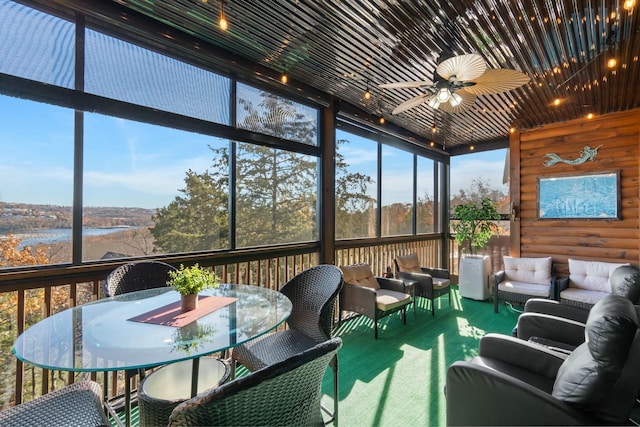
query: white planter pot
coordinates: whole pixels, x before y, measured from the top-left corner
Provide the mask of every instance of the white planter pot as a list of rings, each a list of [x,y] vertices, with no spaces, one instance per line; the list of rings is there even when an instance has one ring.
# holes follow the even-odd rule
[[[489,255],[465,255],[460,259],[459,272],[459,288],[460,296],[477,300],[484,300],[488,299],[490,295],[489,282],[489,275],[491,271],[491,261]]]

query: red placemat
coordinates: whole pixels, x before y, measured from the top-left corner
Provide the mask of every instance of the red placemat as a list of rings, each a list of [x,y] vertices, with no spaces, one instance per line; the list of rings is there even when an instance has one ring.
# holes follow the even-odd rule
[[[238,300],[238,298],[225,297],[219,296],[198,296],[198,307],[194,310],[186,312],[181,312],[181,300],[128,319],[132,321],[176,327],[180,328],[218,309],[226,306]]]

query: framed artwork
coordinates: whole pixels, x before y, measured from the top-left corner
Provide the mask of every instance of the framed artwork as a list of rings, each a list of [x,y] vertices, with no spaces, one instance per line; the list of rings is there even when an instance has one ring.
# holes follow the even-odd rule
[[[617,220],[621,219],[620,185],[620,170],[612,171],[537,177],[537,211],[538,219],[612,219]]]

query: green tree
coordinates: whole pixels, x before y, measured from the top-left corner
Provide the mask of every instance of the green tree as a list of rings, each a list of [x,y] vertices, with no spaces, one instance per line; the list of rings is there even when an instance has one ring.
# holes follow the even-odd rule
[[[317,225],[318,161],[313,157],[284,150],[246,143],[237,143],[235,168],[236,186],[236,246],[241,247],[313,240],[317,238]],[[226,148],[211,148],[213,157],[211,168],[201,173],[187,171],[184,188],[180,190],[181,194],[165,207],[158,209],[153,218],[155,225],[151,230],[156,251],[179,252],[218,249],[229,246],[229,152]],[[305,143],[313,144],[316,133],[316,123],[300,113],[290,101],[262,92],[260,104],[255,105],[246,100],[238,101],[243,110],[241,127],[255,131]],[[348,166],[338,154],[336,164],[336,200],[339,220],[348,220],[356,227],[366,227],[368,222],[361,220],[373,206],[373,202],[366,194],[367,185],[372,182],[370,177],[348,172]]]
[[[236,230],[237,246],[241,247],[313,240],[317,239],[317,159],[289,151],[251,144],[243,143],[237,145],[236,180]],[[239,99],[239,106],[243,111],[241,127],[254,131],[308,144],[315,144],[317,122],[300,111],[292,101],[266,92],[261,92],[260,102],[256,103],[246,99]]]
[[[498,229],[498,221],[500,216],[496,208],[496,203],[488,197],[483,197],[479,203],[471,202],[456,205],[454,213],[455,221],[451,222],[453,230],[456,234],[456,240],[459,245],[465,242],[469,242],[470,251],[473,254],[477,248],[482,249]]]
[[[225,248],[229,246],[228,181],[228,148],[215,149],[210,147],[213,153],[213,162],[210,170],[199,173],[190,170],[186,171],[185,187],[179,191],[183,194],[177,197],[165,207],[159,208],[152,218],[155,224],[150,230],[154,238],[154,251],[178,252],[197,251]]]
[[[434,232],[434,206],[435,206],[433,198],[429,194],[425,192],[424,196],[418,196],[416,208],[417,212],[417,233],[429,233]]]
[[[368,186],[376,183],[370,176],[359,173],[349,173],[349,166],[338,148],[335,156],[336,178],[335,207],[336,215],[336,223],[341,225],[336,228],[336,239],[368,236],[370,227],[375,226],[375,199],[367,195]],[[348,140],[342,139],[336,142],[337,147],[349,144]]]

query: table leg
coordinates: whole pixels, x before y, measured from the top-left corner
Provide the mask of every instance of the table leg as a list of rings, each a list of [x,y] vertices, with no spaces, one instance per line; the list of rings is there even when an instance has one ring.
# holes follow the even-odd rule
[[[124,407],[125,413],[125,426],[130,427],[131,425],[131,379],[129,371],[125,371],[125,409]]]
[[[199,358],[194,358],[192,364],[192,369],[191,390],[191,397],[195,397],[197,394],[198,385],[199,367]]]

